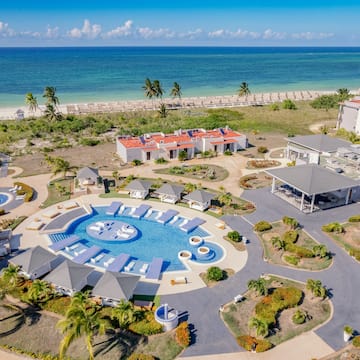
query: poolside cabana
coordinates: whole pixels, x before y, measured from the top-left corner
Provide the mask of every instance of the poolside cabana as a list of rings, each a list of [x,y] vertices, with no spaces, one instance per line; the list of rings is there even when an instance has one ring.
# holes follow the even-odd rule
[[[77,174],[76,178],[79,182],[79,185],[82,186],[94,185],[98,182],[99,174],[98,169],[93,168],[89,167],[84,167],[77,171]]]
[[[77,292],[81,291],[85,286],[91,284],[90,277],[94,270],[87,266],[81,264],[77,264],[67,259],[56,268],[47,275],[44,280],[54,285],[56,291],[64,295],[73,296]]]
[[[133,180],[126,186],[126,190],[128,190],[131,198],[144,199],[148,196],[151,185],[151,183],[147,181],[141,180]]]
[[[157,190],[156,189],[156,194],[158,194],[159,198],[162,202],[165,202],[174,204],[179,201],[181,200],[181,195],[185,187],[176,185],[169,184],[165,184],[162,186]]]
[[[134,290],[141,276],[130,275],[116,272],[106,271],[99,280],[95,286],[92,291],[92,296],[101,298],[102,304],[110,306],[116,306],[122,300],[129,300],[133,295]]]
[[[38,278],[48,273],[54,269],[58,266],[63,262],[65,258],[61,256],[57,256],[48,251],[40,246],[38,246],[29,249],[9,260],[9,262],[20,267],[19,273],[27,278],[33,280]]]
[[[309,165],[302,165],[290,167],[266,170],[264,171],[273,177],[271,192],[277,195],[300,209],[300,211],[311,213],[315,210],[324,209],[348,204],[352,201],[351,196],[354,189],[359,187],[359,182],[337,173],[333,171],[314,164]],[[283,185],[277,185],[276,181],[281,182]]]
[[[202,190],[196,190],[183,197],[185,198],[182,199],[186,200],[190,208],[202,211],[204,211],[209,208],[211,204],[211,200],[217,197],[213,194]]]

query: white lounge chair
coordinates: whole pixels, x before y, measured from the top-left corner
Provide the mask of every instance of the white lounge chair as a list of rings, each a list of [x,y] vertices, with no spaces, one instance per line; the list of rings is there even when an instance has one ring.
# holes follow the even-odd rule
[[[140,271],[139,269],[140,273],[145,274],[147,272],[149,265],[150,264],[144,263],[140,269]]]
[[[110,265],[115,261],[115,257],[112,257],[110,258],[106,261],[104,263],[104,267],[108,267]]]
[[[85,252],[86,251],[88,250],[86,249],[81,249],[80,251],[76,251],[74,252],[75,256],[77,256]]]
[[[89,229],[94,231],[99,232],[103,230],[103,228],[96,225],[93,225],[89,227]]]
[[[135,265],[135,261],[131,261],[128,265],[124,267],[124,270],[128,272],[130,272],[133,268]]]
[[[95,258],[92,258],[90,259],[91,263],[95,264],[96,263],[100,261],[100,260],[106,255],[102,253],[102,254],[97,255]]]
[[[127,225],[123,225],[121,229],[122,232],[130,234],[134,233],[135,230]]]
[[[71,251],[76,249],[81,245],[79,244],[75,244],[71,246],[66,246],[65,249],[67,251]]]

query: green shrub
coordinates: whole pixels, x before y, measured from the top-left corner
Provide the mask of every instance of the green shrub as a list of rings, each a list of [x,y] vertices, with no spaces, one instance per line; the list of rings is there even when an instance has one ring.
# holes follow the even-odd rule
[[[287,217],[289,216],[285,216],[282,218],[282,222],[286,225],[292,226],[291,227],[291,228],[296,229],[298,226],[298,222],[295,218]]]
[[[267,340],[263,339],[256,339],[257,344],[255,349],[256,353],[264,352],[272,348],[273,346],[274,345]]]
[[[0,209],[0,216],[5,214],[5,209],[1,208]]]
[[[176,330],[176,335],[175,337],[178,344],[184,348],[189,346],[190,345],[191,337],[189,328],[187,322],[183,322],[179,324]]]
[[[155,360],[156,358],[154,356],[147,354],[133,353],[126,359],[131,360]]]
[[[159,158],[155,160],[155,164],[164,164],[168,163],[168,161],[162,157]]]
[[[275,103],[274,103],[269,106],[270,110],[275,111],[279,111],[280,109],[280,108],[279,104]]]
[[[354,337],[352,342],[353,346],[358,348],[359,346],[360,348],[360,335]]]
[[[311,250],[304,247],[295,245],[290,243],[291,244],[286,244],[285,250],[289,252],[290,252],[298,257],[303,258],[311,258],[315,256],[314,252]]]
[[[226,150],[224,153],[224,155],[229,156],[233,155],[231,154],[233,153],[229,150]]]
[[[157,322],[156,321],[152,312],[148,312],[145,317],[145,318],[137,322],[131,323],[129,326],[129,330],[130,330],[140,335],[151,335],[158,334],[162,332],[162,325]]]
[[[224,276],[223,272],[220,268],[216,266],[213,266],[207,269],[207,279],[210,281],[218,281],[222,280]]]
[[[337,94],[333,94],[335,95],[323,95],[317,98],[309,104],[314,108],[317,109],[323,109],[338,108],[339,99]]]
[[[360,214],[358,215],[356,215],[349,217],[348,221],[351,222],[360,222]]]
[[[259,146],[257,150],[259,154],[260,153],[263,154],[268,152],[268,148],[265,146]]]
[[[296,110],[296,106],[294,102],[293,101],[289,99],[285,99],[282,103],[282,107],[283,109]]]
[[[295,265],[293,266],[297,266],[300,260],[300,258],[296,256],[284,256],[284,260],[290,264]]]
[[[327,232],[342,233],[344,232],[344,228],[341,224],[337,222],[333,222],[322,226],[322,231]]]
[[[360,250],[352,248],[349,251],[349,255],[353,257],[358,261],[360,261]]]
[[[249,335],[244,335],[237,337],[237,340],[238,344],[246,350],[249,351],[253,350],[256,346],[257,343],[256,338],[253,337]]]
[[[100,140],[91,138],[83,138],[80,140],[80,144],[86,146],[95,146],[99,144],[100,142]]]
[[[282,237],[285,243],[288,244],[294,244],[298,239],[299,235],[297,231],[295,230],[289,230],[284,233]]]
[[[180,161],[184,161],[187,159],[187,155],[188,156],[186,151],[185,150],[181,150],[178,155],[178,160]]]
[[[236,242],[240,242],[241,240],[241,236],[238,231],[230,231],[232,232],[228,232],[227,237],[232,241]]]
[[[254,231],[259,232],[267,231],[268,230],[272,229],[272,225],[269,222],[265,221],[260,221],[254,225]]]
[[[299,325],[299,324],[303,324],[306,320],[307,315],[306,312],[299,310],[297,310],[292,317],[292,319],[293,323]]]

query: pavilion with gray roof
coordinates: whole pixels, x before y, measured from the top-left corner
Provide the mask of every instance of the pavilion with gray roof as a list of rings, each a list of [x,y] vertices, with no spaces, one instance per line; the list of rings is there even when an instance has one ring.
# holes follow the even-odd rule
[[[299,161],[303,163],[312,163],[319,164],[320,160],[320,155],[329,156],[332,154],[336,153],[339,148],[348,147],[352,144],[348,141],[334,137],[323,134],[317,134],[313,135],[309,135],[290,137],[286,138],[287,142],[288,142],[286,150],[286,157],[289,159]]]
[[[61,256],[57,256],[45,249],[40,246],[36,246],[25,251],[16,256],[9,260],[9,262],[20,267],[19,273],[32,280],[36,279],[44,275],[54,269],[66,259]]]
[[[152,184],[148,181],[142,180],[137,180],[137,179],[132,181],[127,185],[125,189],[129,191],[129,194],[131,198],[144,199],[148,196],[151,185]]]
[[[211,204],[211,200],[215,198],[217,196],[216,195],[209,192],[207,192],[203,190],[196,190],[183,197],[188,203],[190,208],[198,210],[204,211],[209,208]]]
[[[164,202],[175,203],[181,199],[181,195],[184,189],[184,187],[182,186],[170,184],[166,183],[157,190],[156,189],[156,194],[158,194],[161,201]]]
[[[300,210],[304,211],[306,203],[306,198],[308,198],[308,202],[310,213],[314,211],[315,201],[317,195],[321,196],[321,200],[319,200],[319,205],[324,205],[325,201],[328,201],[330,206],[347,205],[351,200],[352,190],[360,186],[359,182],[337,173],[333,171],[314,164],[302,165],[274,169],[264,170],[273,177],[271,192],[286,195],[285,198],[294,199],[299,203]],[[276,180],[280,181],[283,185],[277,187]]]
[[[95,271],[90,267],[80,264],[75,263],[67,259],[57,267],[46,276],[44,280],[54,285],[56,290],[57,291],[65,295],[69,295],[71,296],[75,293],[82,290],[86,285],[91,285],[90,275]]]
[[[98,169],[89,167],[84,167],[80,169],[77,172],[76,178],[78,179],[80,185],[94,185],[98,182],[99,174]]]
[[[103,305],[116,306],[119,301],[124,300],[129,300],[133,295],[134,290],[140,278],[140,276],[125,274],[117,272],[106,271],[101,277],[95,286],[92,291],[92,295],[101,298]]]

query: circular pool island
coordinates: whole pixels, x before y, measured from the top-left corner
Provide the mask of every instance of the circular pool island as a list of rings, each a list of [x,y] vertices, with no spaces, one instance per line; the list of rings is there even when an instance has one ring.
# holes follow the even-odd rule
[[[107,221],[99,221],[91,223],[87,225],[86,230],[87,234],[96,239],[105,241],[118,242],[130,241],[136,239],[138,235],[138,230],[134,226],[122,221],[114,220]]]

